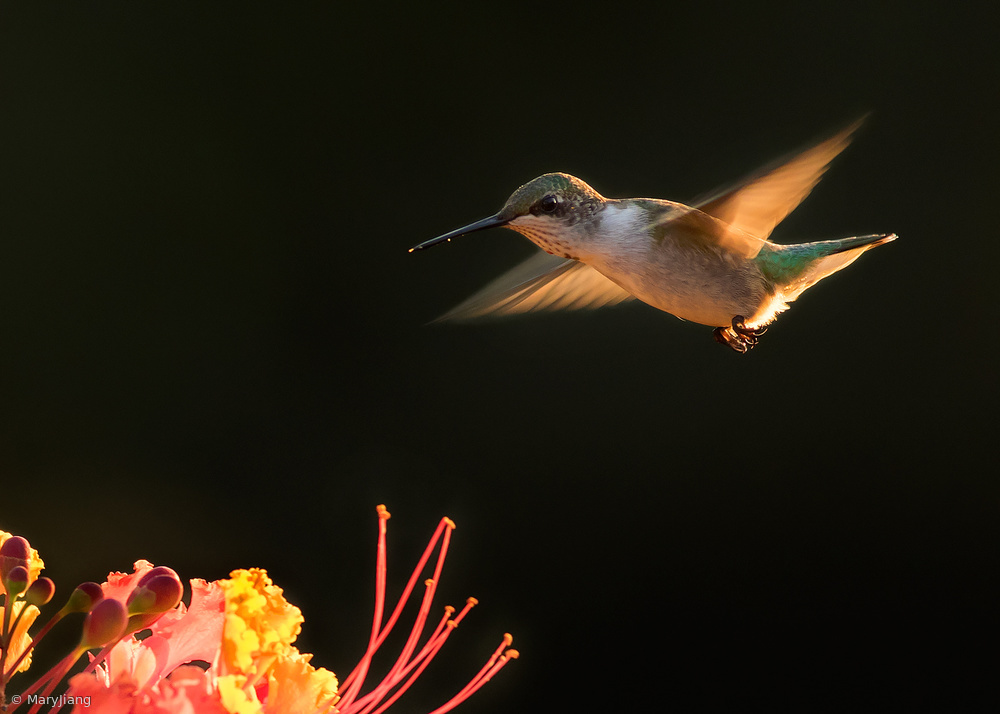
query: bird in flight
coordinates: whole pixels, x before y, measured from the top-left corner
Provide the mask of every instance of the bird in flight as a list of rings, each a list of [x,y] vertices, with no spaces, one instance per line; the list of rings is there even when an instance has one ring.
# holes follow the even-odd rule
[[[861,124],[861,119],[831,137],[757,171],[742,180],[689,205],[666,200],[645,198],[607,199],[578,178],[562,173],[547,173],[518,188],[496,214],[417,245],[409,251],[422,250],[469,233],[495,227],[507,227],[521,233],[544,251],[508,271],[438,319],[463,320],[538,311],[594,308],[636,299],[686,320],[714,327],[715,340],[742,354],[751,350],[776,316],[813,284],[852,263],[865,251],[896,239],[896,234],[876,234],[784,245],[767,240],[776,225],[803,201]]]

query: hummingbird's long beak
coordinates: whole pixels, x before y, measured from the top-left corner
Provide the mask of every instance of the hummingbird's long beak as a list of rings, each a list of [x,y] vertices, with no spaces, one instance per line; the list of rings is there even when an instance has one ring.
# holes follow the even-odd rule
[[[473,232],[495,227],[505,226],[511,219],[503,217],[499,214],[494,215],[445,234],[421,243],[409,249],[409,252],[426,249],[460,236]]]

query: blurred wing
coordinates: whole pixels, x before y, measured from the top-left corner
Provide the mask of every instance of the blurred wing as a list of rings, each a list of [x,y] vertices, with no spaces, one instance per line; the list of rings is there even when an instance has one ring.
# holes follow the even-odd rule
[[[744,259],[753,259],[760,251],[766,240],[755,237],[700,210],[673,203],[671,207],[653,221],[652,232],[654,239],[682,246],[691,251],[717,255],[719,250]]]
[[[435,321],[466,320],[483,317],[493,317],[537,311],[591,309],[634,299],[632,295],[601,274],[580,262],[540,252],[502,275]]]
[[[757,171],[735,185],[728,187],[694,203],[694,207],[742,232],[761,239],[766,239],[778,223],[800,204],[819,181],[833,159],[849,145],[852,135],[864,121],[863,117],[832,137],[798,154],[781,159]]]

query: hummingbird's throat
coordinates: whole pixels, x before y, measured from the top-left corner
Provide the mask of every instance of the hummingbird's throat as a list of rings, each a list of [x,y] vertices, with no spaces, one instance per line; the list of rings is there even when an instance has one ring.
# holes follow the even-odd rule
[[[550,254],[570,259],[578,260],[577,255],[571,251],[564,241],[553,232],[536,225],[525,225],[512,222],[507,226],[520,233],[537,245],[543,250]]]

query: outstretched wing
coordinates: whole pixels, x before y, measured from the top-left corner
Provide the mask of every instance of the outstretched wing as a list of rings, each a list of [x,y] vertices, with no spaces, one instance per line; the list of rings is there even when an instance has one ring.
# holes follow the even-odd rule
[[[631,294],[595,270],[580,262],[540,252],[500,276],[463,302],[434,321],[465,320],[483,317],[493,317],[537,311],[591,309],[614,304],[634,298]]]
[[[828,139],[794,155],[787,156],[757,171],[736,184],[725,188],[694,203],[693,207],[738,230],[760,239],[766,239],[778,223],[782,220],[804,200],[826,171],[830,162],[849,145],[852,135],[864,121],[864,117]]]

